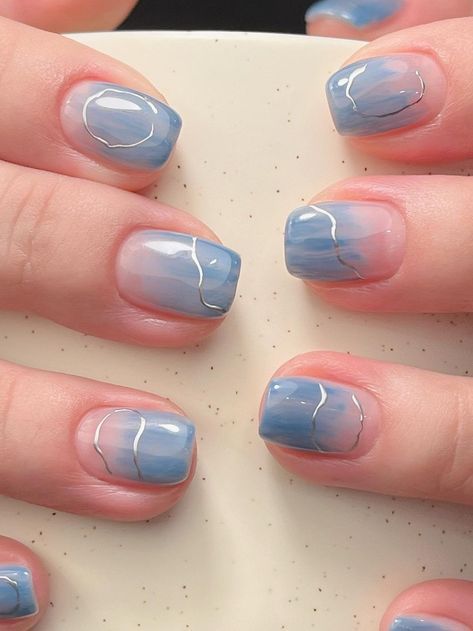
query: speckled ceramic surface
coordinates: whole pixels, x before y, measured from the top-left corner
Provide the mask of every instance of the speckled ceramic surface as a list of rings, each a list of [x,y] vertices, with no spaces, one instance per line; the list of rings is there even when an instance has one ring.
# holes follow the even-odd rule
[[[294,354],[313,349],[331,349],[466,375],[472,361],[471,338],[473,319],[467,316],[370,316],[342,312],[322,304],[284,270],[282,241],[287,212],[307,202],[313,193],[336,179],[355,174],[402,172],[407,167],[371,161],[349,150],[334,132],[324,95],[324,81],[359,44],[285,36],[125,33],[82,36],[78,39],[134,65],[158,85],[185,120],[180,146],[167,174],[151,195],[190,211],[210,224],[225,243],[243,254],[243,274],[234,310],[220,330],[206,344],[183,351],[162,351],[130,347],[86,337],[25,314],[1,314],[0,357],[35,367],[67,372],[152,391],[171,397],[198,423],[199,465],[195,482],[183,502],[170,513],[150,523],[122,525],[71,516],[1,498],[0,532],[27,543],[43,557],[52,575],[52,603],[40,631],[112,631],[307,631],[375,631],[384,608],[399,591],[419,580],[437,577],[473,578],[472,513],[465,508],[313,487],[292,478],[271,459],[257,435],[255,420],[262,391],[274,369]],[[465,164],[449,172],[468,172]]]

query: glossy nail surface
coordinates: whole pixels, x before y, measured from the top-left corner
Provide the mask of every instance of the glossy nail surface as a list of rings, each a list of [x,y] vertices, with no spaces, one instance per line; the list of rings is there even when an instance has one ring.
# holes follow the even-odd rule
[[[371,411],[375,403],[366,391],[329,381],[303,377],[279,377],[271,381],[267,390],[263,404],[260,425],[260,436],[266,441],[296,449],[326,453],[345,453],[353,451],[358,445],[365,427],[368,409]]]
[[[445,100],[447,87],[445,75],[433,58],[426,55],[410,53],[403,53],[394,55],[361,60],[350,65],[335,73],[328,81],[326,91],[331,113],[337,129],[342,135],[372,135],[427,122],[439,113]]]
[[[442,618],[422,616],[404,616],[396,619],[390,627],[390,631],[471,631],[469,627],[455,621],[449,620]]]
[[[73,147],[96,158],[105,160],[118,166],[138,170],[155,170],[161,168],[169,158],[179,135],[182,124],[180,116],[169,106],[146,94],[115,84],[87,81],[75,85],[67,95],[61,113],[61,119],[64,132]]]
[[[405,226],[401,214],[393,206],[381,203],[357,201],[320,202],[319,203],[297,209],[288,218],[285,234],[285,253],[288,272],[301,279],[328,282],[358,280],[373,281],[391,277],[399,268],[403,258],[405,246]]]
[[[322,0],[314,4],[306,11],[306,21],[310,22],[320,18],[327,17],[342,20],[357,28],[361,28],[368,27],[387,19],[393,16],[402,8],[403,0]]]
[[[113,479],[161,485],[177,484],[187,479],[191,467],[195,442],[195,428],[193,423],[185,417],[174,413],[152,410],[136,410],[124,408],[101,408],[89,412],[79,425],[76,437],[76,446],[81,464],[89,473],[101,479],[108,480]]]
[[[35,615],[38,611],[38,607],[35,594],[31,572],[26,567],[13,565],[0,565],[0,620],[20,618]]]
[[[240,255],[217,243],[185,234],[153,230],[144,230],[132,234],[121,247],[117,262],[117,282],[119,291],[123,298],[139,306],[149,309],[169,312],[196,318],[216,318],[224,316],[229,310],[234,299],[240,272]]]

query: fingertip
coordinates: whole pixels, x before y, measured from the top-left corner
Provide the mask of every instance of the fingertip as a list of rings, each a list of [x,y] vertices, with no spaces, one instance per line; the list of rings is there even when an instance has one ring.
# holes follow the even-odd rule
[[[442,579],[424,582],[410,587],[395,598],[383,617],[380,627],[380,631],[419,631],[423,630],[442,631],[467,631],[473,627],[473,582],[461,580],[446,580]]]
[[[17,631],[26,631],[36,625],[46,612],[49,600],[49,580],[48,573],[41,559],[27,547],[16,540],[5,537],[0,537],[0,628],[11,629]]]

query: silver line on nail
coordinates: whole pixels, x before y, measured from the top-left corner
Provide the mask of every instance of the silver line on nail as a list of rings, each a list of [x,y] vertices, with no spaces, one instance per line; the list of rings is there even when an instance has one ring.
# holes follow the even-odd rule
[[[368,65],[366,64],[360,68],[358,68],[351,73],[348,79],[344,79],[338,84],[341,87],[346,84],[345,96],[352,102],[353,110],[361,116],[365,118],[384,118],[398,114],[419,103],[424,97],[426,89],[426,85],[418,70],[416,70],[416,74],[419,79],[421,88],[421,93],[418,99],[414,102],[408,104],[397,110],[383,114],[366,114],[360,111],[356,102],[350,92],[353,86],[355,79],[366,71]]]
[[[0,574],[0,581],[3,581],[15,591],[16,599],[16,603],[13,608],[9,611],[3,614],[9,616],[13,615],[17,612],[20,607],[20,595],[18,583],[14,580],[9,577]]]
[[[199,282],[198,287],[200,298],[201,303],[206,307],[210,309],[218,311],[222,313],[226,313],[226,310],[220,306],[211,304],[206,301],[203,294],[203,290],[204,274],[203,269],[198,259],[196,250],[197,244],[197,237],[192,237],[192,258],[198,270],[199,274]]]
[[[134,143],[126,144],[113,144],[94,133],[90,127],[88,120],[88,115],[87,111],[91,102],[103,96],[108,92],[131,95],[135,98],[140,99],[149,107],[155,115],[158,111],[154,104],[142,96],[134,92],[123,90],[121,89],[107,88],[94,94],[87,99],[83,107],[82,115],[85,127],[89,134],[95,139],[106,145],[109,148],[131,148],[136,147],[144,143],[152,137],[155,131],[154,122],[151,122],[151,129],[148,135],[144,138]]]
[[[143,481],[143,477],[138,461],[138,452],[139,442],[146,428],[146,419],[140,415],[140,427],[135,437],[133,445],[133,455],[134,463],[138,473],[139,480]]]
[[[354,444],[352,448],[352,450],[356,448],[358,445],[360,440],[361,434],[364,428],[364,421],[365,419],[363,410],[360,403],[355,395],[353,393],[352,398],[352,400],[355,405],[359,411],[360,413],[360,423],[361,427]]]
[[[313,442],[318,451],[325,451],[321,449],[317,442],[316,434],[317,430],[317,416],[321,408],[327,403],[328,395],[323,385],[320,382],[318,385],[320,389],[321,398],[313,414],[312,419],[312,434]]]
[[[141,481],[144,479],[138,461],[138,449],[140,440],[146,428],[146,419],[136,410],[126,408],[118,409],[111,411],[103,418],[97,427],[94,437],[94,448],[103,461],[106,469],[109,474],[114,475],[110,468],[103,452],[100,446],[100,437],[103,426],[113,415],[124,412],[133,414],[138,416],[140,420],[140,426],[134,439],[133,444],[133,458],[135,466],[137,470],[139,480]]]
[[[335,249],[337,258],[340,264],[352,270],[360,280],[364,280],[364,278],[355,267],[343,259],[341,252],[341,248],[338,240],[337,233],[337,221],[335,217],[328,211],[317,206],[313,205],[309,207],[315,211],[320,213],[328,217],[331,223],[331,237],[334,244]]]

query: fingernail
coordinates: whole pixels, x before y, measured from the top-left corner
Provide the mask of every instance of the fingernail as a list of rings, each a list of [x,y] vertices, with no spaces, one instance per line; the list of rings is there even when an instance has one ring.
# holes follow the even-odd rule
[[[445,75],[436,62],[430,56],[419,54],[403,53],[389,56],[377,57],[356,62],[335,73],[327,83],[327,97],[335,125],[340,134],[361,136],[377,134],[400,128],[410,127],[428,122],[440,112],[445,101],[447,86]]]
[[[357,28],[361,28],[368,27],[391,17],[400,10],[403,4],[403,0],[322,0],[312,5],[306,12],[306,21],[310,22],[320,17],[330,17],[342,20]]]
[[[469,627],[452,620],[445,619],[445,618],[417,616],[403,616],[396,619],[390,627],[390,631],[471,631]]]
[[[286,224],[285,241],[286,266],[291,274],[301,279],[328,282],[359,280],[370,281],[385,279],[393,276],[400,266],[403,258],[405,246],[405,227],[403,219],[399,211],[391,205],[382,203],[357,201],[335,201],[315,204],[297,209],[291,213]]]
[[[129,481],[159,485],[170,485],[182,482],[188,478],[191,467],[195,442],[195,428],[193,423],[185,417],[174,413],[152,410],[139,410],[124,408],[103,408],[90,411],[82,420],[77,430],[76,444],[79,460],[85,470],[95,477],[108,481]]]
[[[279,377],[270,382],[263,405],[259,431],[263,440],[290,448],[325,453],[346,453],[354,451],[358,446],[366,429],[367,418],[372,416],[378,406],[372,395],[363,390],[330,381],[304,377]]]
[[[179,135],[182,124],[180,116],[169,106],[146,94],[116,84],[88,81],[84,81],[74,86],[67,95],[61,113],[62,124],[64,132],[72,146],[84,153],[117,166],[138,170],[155,170],[163,167],[169,158]]]
[[[184,315],[195,318],[216,318],[224,316],[229,310],[234,299],[240,272],[241,260],[237,253],[215,242],[180,233],[152,230],[137,231],[129,237],[122,246],[117,261],[117,279],[118,289],[123,298],[136,305],[144,308]]]
[[[33,584],[32,576],[30,570],[23,566],[9,565],[0,565],[0,620],[21,618],[34,615],[39,612]]]

